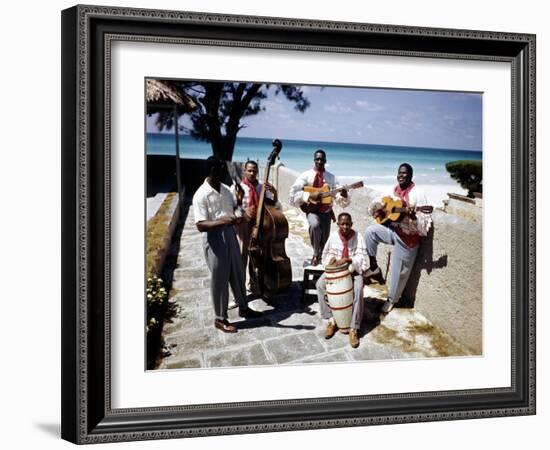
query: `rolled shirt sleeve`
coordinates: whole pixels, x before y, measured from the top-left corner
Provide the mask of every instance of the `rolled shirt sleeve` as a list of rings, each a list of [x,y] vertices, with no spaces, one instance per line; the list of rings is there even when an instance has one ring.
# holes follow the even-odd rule
[[[351,257],[352,261],[349,267],[349,272],[356,272],[359,274],[365,273],[368,268],[366,254],[366,248],[364,240],[361,234],[356,232],[355,235],[356,240],[356,244],[355,249]]]
[[[299,176],[291,187],[289,193],[289,203],[294,206],[299,207],[304,203],[308,201],[309,197],[309,193],[304,192],[304,187],[308,185],[307,172],[304,172]]]
[[[348,197],[343,197],[340,191],[334,196],[334,201],[340,208],[345,208],[350,205],[351,201],[351,195],[349,190],[348,193]],[[327,172],[326,179],[330,190],[333,190],[337,188],[344,187],[333,174]]]
[[[199,223],[199,222],[208,220],[208,210],[205,198],[197,198],[193,197],[193,208],[195,223]]]
[[[347,197],[343,197],[340,192],[335,196],[335,202],[339,207],[344,208],[345,208],[350,205],[351,201],[351,195],[350,191],[348,191],[348,195]]]
[[[426,237],[432,225],[432,219],[431,214],[427,214],[419,211],[415,213],[416,219],[415,224],[417,233],[421,236]],[[413,195],[411,202],[412,206],[424,206],[428,205],[427,198],[423,191],[419,189],[415,186],[411,192]]]

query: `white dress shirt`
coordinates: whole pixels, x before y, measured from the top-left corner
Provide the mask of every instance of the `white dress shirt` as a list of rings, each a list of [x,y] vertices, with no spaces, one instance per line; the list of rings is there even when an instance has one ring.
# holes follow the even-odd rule
[[[363,237],[359,233],[355,232],[353,237],[348,242],[348,254],[352,261],[349,267],[350,272],[356,272],[360,274],[364,273],[368,268],[366,257],[366,248]],[[330,235],[323,250],[322,259],[323,266],[326,266],[333,257],[337,260],[342,258],[344,246],[340,237],[338,231],[333,231]]]
[[[427,214],[420,212],[415,212],[416,218],[414,221],[407,216],[400,224],[401,230],[406,234],[417,234],[421,236],[427,236],[432,224],[431,214]],[[415,185],[409,192],[409,206],[412,207],[428,205],[427,199],[423,191]],[[376,203],[383,203],[383,197],[390,197],[395,200],[400,199],[394,192],[394,188],[384,193],[380,196],[374,199],[369,206],[369,212],[372,216],[374,212],[374,207]]]
[[[310,193],[306,192],[303,190],[305,186],[313,186],[316,172],[313,168],[300,174],[290,189],[289,196],[289,203],[294,206],[299,207],[308,201]],[[331,173],[325,170],[323,173],[324,183],[328,185],[330,191],[339,186],[335,176]],[[343,208],[347,207],[350,203],[350,194],[348,191],[348,197],[342,197],[340,193],[336,194],[335,200],[338,205]]]
[[[242,214],[242,209],[238,207],[236,198],[233,194],[228,186],[220,182],[220,192],[217,191],[205,180],[195,193],[192,200],[195,223],[208,220],[216,220],[228,216],[234,215],[238,217]]]

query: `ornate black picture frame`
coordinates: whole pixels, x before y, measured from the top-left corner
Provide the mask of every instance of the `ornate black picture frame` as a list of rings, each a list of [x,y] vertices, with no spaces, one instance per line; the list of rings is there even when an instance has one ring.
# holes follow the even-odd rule
[[[524,34],[317,21],[89,6],[76,6],[62,11],[62,438],[79,444],[90,443],[322,428],[535,414],[535,35]],[[507,62],[511,64],[512,136],[512,237],[511,386],[503,388],[357,396],[131,409],[113,409],[111,405],[110,302],[110,211],[110,182],[110,46],[113,40],[137,40],[148,42],[175,42],[179,39],[205,44],[215,42],[219,45],[388,55]]]

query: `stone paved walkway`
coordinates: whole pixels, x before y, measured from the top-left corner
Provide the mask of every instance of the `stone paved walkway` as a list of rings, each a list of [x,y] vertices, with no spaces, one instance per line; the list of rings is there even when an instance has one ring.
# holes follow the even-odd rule
[[[286,251],[292,263],[293,282],[289,292],[274,297],[269,305],[260,299],[251,300],[250,307],[265,312],[262,318],[250,320],[239,319],[236,309],[229,311],[229,321],[237,323],[238,333],[226,335],[213,327],[214,317],[209,294],[210,275],[204,260],[200,234],[195,228],[192,208],[188,209],[181,237],[177,266],[174,273],[173,289],[169,303],[170,316],[165,321],[163,331],[164,355],[157,369],[193,368],[285,364],[319,363],[347,361],[437,357],[467,355],[468,351],[414,310],[396,308],[386,316],[379,313],[385,287],[374,284],[365,288],[365,315],[360,333],[361,343],[357,349],[350,348],[347,335],[337,333],[330,341],[324,338],[325,326],[320,317],[318,304],[313,296],[303,303],[301,285],[304,261],[313,255],[307,239],[307,225],[304,214],[289,206],[284,212],[289,221],[290,234],[286,242]]]

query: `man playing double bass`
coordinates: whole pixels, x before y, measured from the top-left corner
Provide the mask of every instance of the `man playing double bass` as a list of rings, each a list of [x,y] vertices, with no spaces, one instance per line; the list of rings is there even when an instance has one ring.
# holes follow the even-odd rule
[[[289,203],[297,207],[310,203],[319,203],[321,199],[321,192],[307,192],[303,189],[308,186],[319,188],[326,184],[330,190],[335,189],[337,184],[335,176],[331,173],[325,170],[325,165],[327,160],[325,151],[319,148],[314,154],[314,168],[301,174],[290,188],[289,199]],[[313,248],[313,257],[310,264],[314,266],[320,264],[323,249],[329,237],[331,220],[335,220],[334,213],[332,210],[332,205],[321,205],[314,211],[307,212],[307,217],[309,224],[309,233],[311,244]],[[335,199],[337,204],[342,207],[348,206],[350,202],[347,191],[343,190],[336,195]]]
[[[248,277],[247,290],[252,293],[258,293],[258,284],[256,278],[256,274],[252,263],[249,259],[249,247],[251,235],[256,219],[257,210],[262,189],[262,184],[258,179],[258,164],[254,161],[249,160],[245,163],[244,168],[243,178],[239,185],[243,193],[242,207],[244,207],[246,220],[235,225],[237,236],[239,241],[245,275],[248,269]],[[270,183],[266,183],[266,202],[280,207],[278,202],[277,191]],[[237,187],[234,183],[230,189],[236,194]]]

